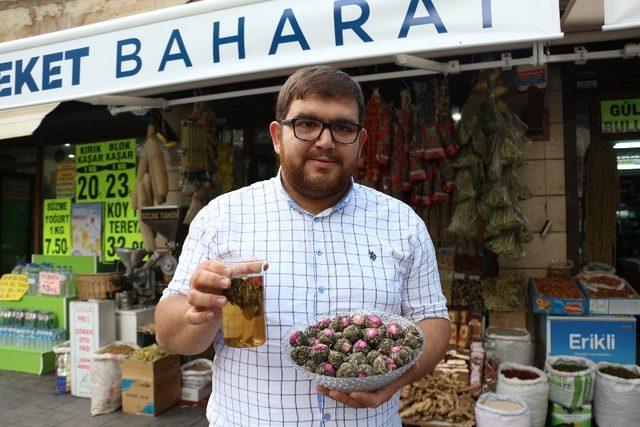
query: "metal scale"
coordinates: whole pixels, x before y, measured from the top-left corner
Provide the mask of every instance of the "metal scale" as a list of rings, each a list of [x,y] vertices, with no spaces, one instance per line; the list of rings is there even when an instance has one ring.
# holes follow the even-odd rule
[[[177,267],[179,242],[184,238],[184,232],[186,228],[183,223],[186,208],[177,206],[159,206],[157,207],[142,207],[139,214],[141,221],[163,236],[168,242],[166,248],[156,250],[150,254],[142,249],[132,248],[117,248],[116,251],[125,269],[126,290],[116,295],[116,304],[123,309],[129,309],[148,306],[154,304],[164,288],[167,286]],[[150,255],[147,261],[140,265],[143,257],[148,254]]]

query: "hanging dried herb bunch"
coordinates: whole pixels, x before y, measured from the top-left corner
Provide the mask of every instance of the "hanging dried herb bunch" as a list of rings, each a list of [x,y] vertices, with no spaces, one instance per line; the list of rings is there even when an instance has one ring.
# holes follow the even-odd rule
[[[585,234],[584,249],[587,262],[600,262],[609,265],[614,265],[613,255],[616,242],[616,212],[620,199],[620,181],[617,170],[617,159],[611,143],[599,140],[595,140],[590,143],[586,153],[585,188]]]
[[[250,320],[258,316],[262,315],[263,299],[262,277],[255,277],[253,278],[232,278],[230,287],[223,292],[224,296],[228,299],[229,303],[234,304],[241,308],[245,317]]]
[[[525,136],[525,125],[509,109],[503,98],[508,90],[501,79],[499,70],[488,70],[480,74],[471,94],[462,111],[457,130],[461,147],[452,164],[457,170],[454,198],[456,205],[448,231],[460,237],[471,240],[478,238],[479,232],[484,231],[485,246],[493,252],[514,259],[522,258],[524,254],[523,247],[532,237],[528,229],[528,222],[516,202],[530,197],[530,193],[518,177],[517,170],[524,165],[524,148],[529,141]]]

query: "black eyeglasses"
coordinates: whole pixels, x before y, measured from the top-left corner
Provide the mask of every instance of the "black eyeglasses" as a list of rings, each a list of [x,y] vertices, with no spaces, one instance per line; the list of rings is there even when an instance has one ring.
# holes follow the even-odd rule
[[[295,137],[301,140],[308,141],[316,141],[321,135],[325,128],[329,129],[333,141],[342,144],[352,144],[356,141],[363,127],[358,124],[350,122],[325,122],[315,119],[297,118],[285,119],[280,122],[285,125],[291,125],[293,129]]]

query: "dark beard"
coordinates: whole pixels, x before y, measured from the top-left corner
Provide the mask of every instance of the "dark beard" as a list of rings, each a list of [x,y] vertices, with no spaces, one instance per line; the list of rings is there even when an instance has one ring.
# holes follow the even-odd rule
[[[349,186],[355,165],[350,165],[353,167],[346,167],[334,156],[330,154],[323,155],[339,163],[342,167],[338,176],[332,180],[320,178],[318,179],[311,179],[304,173],[304,167],[307,161],[320,156],[323,153],[309,153],[299,165],[292,165],[287,161],[286,156],[283,151],[281,162],[282,169],[287,181],[296,192],[311,200],[320,200],[330,198],[344,191]]]

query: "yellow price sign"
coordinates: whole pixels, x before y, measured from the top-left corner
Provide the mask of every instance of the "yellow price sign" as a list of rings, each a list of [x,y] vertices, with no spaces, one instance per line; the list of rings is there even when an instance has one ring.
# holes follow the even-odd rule
[[[19,274],[4,274],[0,279],[0,301],[16,301],[21,299],[27,291],[29,286],[27,276]]]

